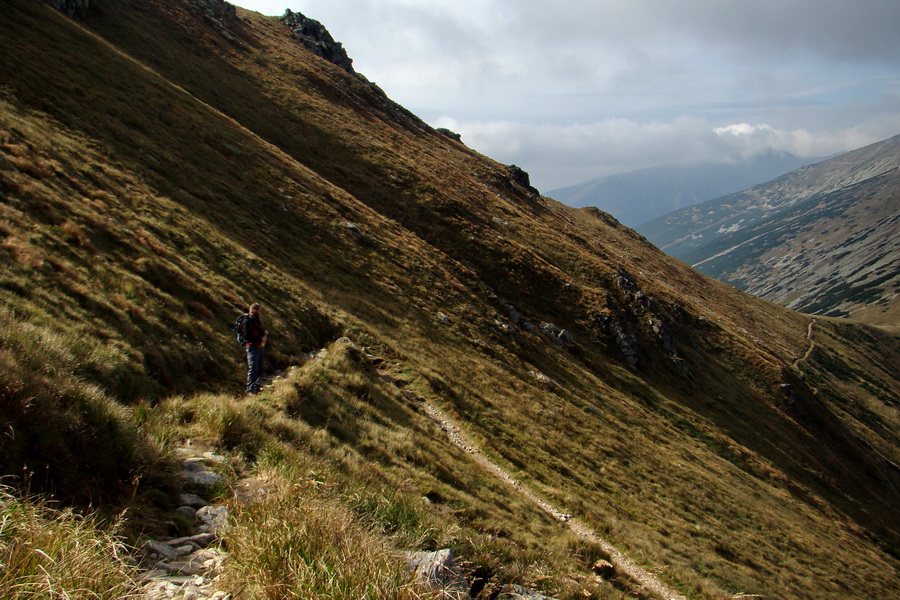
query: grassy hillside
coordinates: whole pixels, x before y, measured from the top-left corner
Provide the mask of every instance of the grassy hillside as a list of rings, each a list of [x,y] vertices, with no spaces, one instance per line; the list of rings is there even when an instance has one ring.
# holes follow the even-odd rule
[[[522,186],[513,171],[430,129],[371,84],[308,53],[278,20],[240,10],[214,19],[187,0],[108,3],[76,23],[40,3],[10,2],[0,27],[0,262],[0,421],[0,460],[11,484],[113,514],[128,506],[124,529],[133,539],[159,524],[167,493],[177,487],[171,450],[186,438],[228,454],[242,475],[266,476],[279,491],[256,512],[237,511],[230,546],[249,550],[235,556],[230,579],[237,591],[268,576],[301,589],[288,572],[247,559],[259,545],[291,544],[288,532],[304,527],[314,539],[331,539],[311,521],[327,513],[346,544],[397,551],[451,546],[464,557],[487,598],[504,582],[522,583],[560,598],[618,598],[634,592],[624,581],[598,581],[590,569],[599,551],[458,449],[420,407],[424,400],[453,417],[484,453],[533,491],[569,511],[688,598],[724,598],[747,592],[781,598],[896,598],[900,432],[897,340],[862,326],[799,315],[720,284],[667,257],[602,212],[567,208]],[[245,365],[229,331],[240,305],[262,301],[271,337],[266,368],[286,375],[257,399],[239,398]],[[560,345],[539,329],[546,322],[572,333],[574,344]],[[376,566],[398,598],[407,593],[388,567]],[[320,544],[311,564],[341,563]],[[326,358],[309,360],[310,351],[328,347]],[[511,321],[510,305],[530,325]],[[256,538],[249,523],[264,523]]]

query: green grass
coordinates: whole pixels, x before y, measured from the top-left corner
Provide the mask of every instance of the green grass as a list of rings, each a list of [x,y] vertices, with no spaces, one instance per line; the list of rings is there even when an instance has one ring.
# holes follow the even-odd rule
[[[375,89],[310,56],[288,38],[278,22],[241,11],[240,46],[228,45],[180,0],[109,6],[83,23],[115,48],[37,3],[13,2],[0,29],[0,63],[0,354],[0,462],[11,483],[50,493],[74,506],[101,505],[105,515],[129,508],[123,527],[134,539],[153,530],[180,487],[171,450],[188,439],[230,456],[229,483],[245,476],[271,478],[278,490],[270,505],[241,508],[234,519],[246,551],[230,582],[236,593],[257,594],[263,571],[282,573],[265,584],[273,594],[336,582],[332,593],[369,593],[339,568],[342,544],[361,544],[380,594],[413,594],[392,556],[408,550],[454,547],[488,596],[506,582],[528,585],[561,599],[626,597],[633,592],[625,581],[597,582],[588,563],[597,554],[510,487],[475,465],[420,409],[418,395],[453,417],[485,453],[530,488],[581,519],[690,598],[723,598],[743,592],[786,598],[891,597],[896,560],[883,551],[897,535],[896,509],[876,476],[877,455],[854,439],[897,461],[896,410],[887,391],[897,390],[896,345],[875,331],[865,336],[823,328],[820,351],[801,367],[820,397],[784,369],[807,350],[807,318],[710,281],[600,218],[516,192],[504,167],[450,142],[388,106]],[[239,398],[246,365],[230,331],[238,306],[262,301],[271,335],[266,370],[286,372],[261,398]],[[552,322],[574,334],[577,348],[564,351],[540,333],[501,330],[511,303],[531,323]],[[292,572],[275,570],[273,554],[254,564],[253,552],[294,527],[317,539],[284,541]],[[641,363],[632,371],[603,323],[610,317],[634,330]],[[650,322],[664,319],[693,377],[687,380],[674,369]],[[342,537],[331,549],[326,530],[309,519],[320,508]],[[792,377],[801,403],[790,404],[780,386]],[[635,289],[619,289],[615,276],[625,271]],[[547,374],[557,385],[544,386],[530,371]],[[306,353],[323,348],[328,356],[310,362]],[[332,342],[346,334],[359,349]],[[360,239],[343,225],[357,223]],[[250,524],[267,524],[257,537]]]
[[[0,496],[0,597],[11,600],[23,600],[33,598],[70,598],[74,600],[111,600],[136,599],[142,596],[136,581],[137,571],[126,559],[126,548],[117,534],[116,528],[103,525],[94,517],[84,517],[67,509],[54,508],[52,504],[42,500],[23,500],[16,497],[6,488],[1,488]]]

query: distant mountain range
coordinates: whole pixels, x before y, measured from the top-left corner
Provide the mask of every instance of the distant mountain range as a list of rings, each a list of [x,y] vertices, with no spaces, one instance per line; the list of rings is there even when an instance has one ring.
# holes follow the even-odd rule
[[[794,172],[748,190],[671,213],[636,229],[666,252],[689,263],[702,272],[750,292],[804,312],[845,317],[865,307],[880,306],[879,314],[891,312],[900,279],[900,136],[889,139]]]
[[[571,206],[579,207],[594,206],[611,214],[624,225],[634,227],[671,212],[740,191],[787,173],[819,159],[802,159],[784,152],[769,152],[748,160],[731,163],[705,164],[689,166],[670,165],[644,169],[595,179],[575,185],[550,191],[547,195]]]

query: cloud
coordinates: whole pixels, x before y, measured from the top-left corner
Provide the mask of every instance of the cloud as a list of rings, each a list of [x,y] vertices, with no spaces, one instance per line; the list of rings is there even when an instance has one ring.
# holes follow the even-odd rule
[[[436,124],[460,133],[464,142],[481,153],[508,164],[516,164],[528,170],[533,184],[543,192],[596,178],[647,167],[676,164],[688,165],[738,161],[771,151],[783,151],[802,158],[819,158],[872,143],[883,138],[878,132],[858,127],[822,134],[800,129],[784,130],[765,125],[738,123],[717,127],[703,119],[684,117],[668,123],[642,123],[621,118],[592,123],[565,126],[516,122],[475,122],[461,123],[449,118],[438,119]],[[895,124],[900,129],[900,118]]]
[[[469,146],[495,159],[525,167],[539,189],[550,189],[613,173],[680,161],[689,163],[745,157],[771,149],[813,158],[855,148],[900,133],[900,37],[896,33],[900,9],[898,0],[757,0],[750,2],[711,0],[557,0],[351,0],[326,4],[312,0],[280,0],[324,24],[347,49],[357,70],[384,89],[392,98],[432,124],[459,131]],[[253,3],[279,0],[236,0],[254,10]]]

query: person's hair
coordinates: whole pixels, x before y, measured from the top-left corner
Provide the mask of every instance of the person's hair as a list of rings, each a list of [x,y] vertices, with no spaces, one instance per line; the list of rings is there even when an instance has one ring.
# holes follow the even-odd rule
[[[261,305],[258,303],[254,303],[249,306],[249,311],[253,311],[256,308],[261,308]]]

